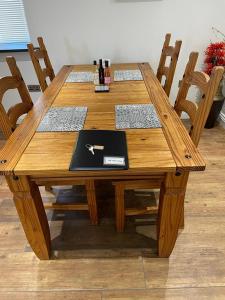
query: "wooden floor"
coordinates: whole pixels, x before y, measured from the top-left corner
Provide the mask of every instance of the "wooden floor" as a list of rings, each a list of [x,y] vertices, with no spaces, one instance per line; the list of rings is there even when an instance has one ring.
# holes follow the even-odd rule
[[[217,127],[209,130],[205,130],[200,145],[200,149],[207,163],[207,168],[205,172],[191,174],[186,197],[185,210],[185,229],[181,231],[172,255],[169,259],[159,259],[155,255],[154,227],[149,220],[131,220],[124,234],[115,234],[113,221],[110,206],[106,205],[108,209],[108,218],[103,217],[100,226],[94,227],[89,225],[87,216],[77,214],[48,213],[53,242],[54,254],[54,259],[50,261],[39,261],[29,248],[14,207],[11,195],[3,178],[1,178],[0,195],[0,300],[11,299],[21,300],[28,299],[52,299],[56,300],[60,299],[138,299],[192,299],[225,299],[225,129]],[[59,194],[65,198],[73,192],[83,198],[82,190],[61,189]],[[45,200],[54,196],[42,191]],[[127,197],[133,197],[132,191]],[[112,197],[109,192],[108,198]]]

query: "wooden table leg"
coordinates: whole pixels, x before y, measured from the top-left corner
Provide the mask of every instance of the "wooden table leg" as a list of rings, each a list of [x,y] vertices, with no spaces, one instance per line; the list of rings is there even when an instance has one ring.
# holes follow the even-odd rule
[[[90,216],[91,224],[96,225],[98,224],[98,218],[97,207],[96,198],[95,185],[94,180],[87,180],[85,184],[86,187],[87,197],[89,212]]]
[[[160,193],[159,201],[158,224],[158,253],[159,257],[169,257],[174,247],[177,237],[180,224],[182,220],[183,207],[186,188],[189,173],[184,173],[179,176],[172,174],[167,174],[166,178],[161,188]]]
[[[184,229],[185,223],[184,218],[184,214],[185,210],[184,212],[185,197],[187,184],[189,176],[189,172],[182,175],[181,180],[182,178],[182,184],[184,188],[184,192],[182,197],[182,195],[180,195],[180,201],[182,201],[182,208],[180,220],[179,227],[179,229]]]
[[[21,222],[28,241],[31,247],[36,255],[39,259],[49,259],[50,257],[51,243],[49,226],[38,186],[33,182],[30,181],[28,177],[24,176],[15,177],[11,176],[6,176],[7,181],[10,189],[12,191],[15,205]]]

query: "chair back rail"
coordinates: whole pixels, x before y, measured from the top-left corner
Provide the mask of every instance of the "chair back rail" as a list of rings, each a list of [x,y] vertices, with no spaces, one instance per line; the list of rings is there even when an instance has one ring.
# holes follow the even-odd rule
[[[6,60],[7,63],[11,72],[12,76],[7,76],[0,79],[0,127],[5,137],[7,140],[15,129],[18,118],[24,114],[29,112],[33,105],[31,98],[16,62],[15,57],[7,57]],[[10,89],[17,89],[19,93],[22,102],[15,105],[9,108],[7,113],[2,103],[5,92]]]
[[[170,44],[171,35],[170,33],[166,34],[164,43],[162,51],[158,68],[157,73],[157,77],[161,84],[164,75],[166,79],[164,84],[163,87],[167,95],[168,96],[169,96],[171,89],[175,72],[178,59],[182,43],[183,42],[179,40],[177,41],[176,42],[174,47],[169,45]],[[171,58],[169,66],[166,66],[166,59],[169,55]]]
[[[223,75],[224,71],[224,67],[214,67],[211,76],[210,76],[203,72],[195,71],[195,69],[198,57],[198,52],[192,52],[189,57],[189,61],[186,67],[185,72],[182,79],[174,107],[180,117],[182,112],[186,112],[189,116],[191,121],[191,126],[190,135],[197,148],[199,142],[202,131],[204,127],[212,105],[214,97],[216,93]],[[192,101],[187,99],[188,92],[191,86],[196,86],[200,89],[201,93],[201,98],[199,104]]]
[[[48,76],[51,82],[53,80],[55,76],[53,68],[50,60],[42,37],[38,37],[38,41],[39,47],[38,49],[35,49],[32,43],[31,43],[27,45],[30,56],[41,88],[41,89],[43,93],[48,86],[46,79]],[[40,61],[43,59],[45,64],[45,68],[42,68]]]

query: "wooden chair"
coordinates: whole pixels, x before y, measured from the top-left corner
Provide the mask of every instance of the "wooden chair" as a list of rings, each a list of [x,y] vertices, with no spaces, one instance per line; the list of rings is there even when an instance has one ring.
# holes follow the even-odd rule
[[[164,89],[168,97],[169,97],[174,76],[178,59],[182,43],[183,42],[179,40],[177,41],[176,42],[174,47],[169,45],[170,44],[171,34],[169,33],[167,34],[166,34],[164,43],[162,51],[158,68],[157,73],[157,77],[160,82],[162,82],[163,76],[165,76],[165,82],[163,86]],[[166,66],[166,61],[167,57],[171,57],[169,66]]]
[[[29,112],[33,105],[31,98],[16,62],[14,57],[7,57],[6,60],[11,72],[12,76],[4,77],[0,79],[0,128],[3,133],[5,138],[8,139],[16,128],[17,124],[17,121],[20,116]],[[45,209],[64,210],[84,210],[89,211],[91,223],[96,224],[98,223],[97,208],[95,193],[95,185],[93,180],[82,180],[76,181],[76,185],[84,185],[86,189],[87,195],[87,199],[88,203],[48,203],[44,203]],[[10,89],[17,89],[20,95],[22,102],[17,104],[12,107],[6,112],[2,103],[3,97],[5,92]],[[48,191],[51,186],[50,183],[44,183],[38,185],[45,186]]]
[[[195,71],[195,67],[198,59],[198,53],[194,52],[190,54],[188,65],[187,64],[183,78],[181,82],[174,109],[180,117],[182,111],[186,112],[189,115],[191,123],[190,137],[192,138],[194,144],[198,146],[201,134],[205,124],[212,104],[224,71],[224,67],[215,67],[210,77],[203,72]],[[139,209],[133,209],[125,208],[124,194],[125,190],[136,189],[149,189],[160,188],[163,178],[147,180],[116,181],[112,183],[115,187],[116,220],[117,232],[123,232],[124,230],[125,217],[128,216],[144,214],[156,214],[158,211],[158,207],[146,207]],[[188,90],[192,85],[196,86],[202,91],[201,101],[197,104],[187,99]],[[180,227],[182,227],[184,222],[184,215],[182,212],[180,223]],[[186,183],[188,179],[188,174],[183,179]]]
[[[35,49],[32,43],[31,43],[27,45],[30,56],[36,73],[42,92],[44,92],[48,85],[46,81],[46,79],[48,76],[51,82],[54,79],[55,75],[45,46],[42,37],[38,37],[37,41],[38,39],[39,48]],[[45,64],[45,68],[42,68],[40,61],[41,60],[43,60]]]
[[[33,105],[30,95],[28,91],[25,83],[22,77],[19,69],[17,65],[14,57],[7,57],[6,60],[12,75],[13,76],[8,76],[0,79],[0,127],[2,131],[5,138],[8,139],[16,128],[17,122],[19,117],[29,112]],[[17,89],[21,98],[22,102],[18,103],[15,105],[9,108],[8,112],[6,112],[2,103],[3,97],[5,92],[10,89]]]
[[[188,64],[187,64],[183,78],[180,84],[180,86],[176,101],[174,107],[180,117],[182,112],[186,112],[190,119],[192,125],[189,133],[193,142],[197,148],[201,134],[204,127],[210,111],[213,101],[215,95],[217,91],[224,72],[224,67],[216,67],[214,68],[210,77],[205,73],[194,70],[197,62],[198,56],[198,52],[192,52],[190,55]],[[202,94],[200,101],[198,104],[194,102],[187,99],[188,92],[191,86],[197,86],[200,90]]]

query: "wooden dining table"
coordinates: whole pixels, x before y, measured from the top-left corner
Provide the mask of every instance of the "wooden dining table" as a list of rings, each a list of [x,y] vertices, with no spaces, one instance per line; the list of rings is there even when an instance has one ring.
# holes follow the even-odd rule
[[[169,257],[174,247],[177,238],[182,209],[189,171],[203,171],[205,167],[205,162],[189,136],[188,132],[177,115],[167,96],[156,77],[149,63],[124,63],[111,66],[112,80],[109,93],[95,93],[93,82],[79,83],[69,83],[65,80],[72,71],[94,71],[93,66],[89,65],[64,65],[60,71],[43,94],[37,101],[20,126],[16,129],[0,152],[0,173],[5,176],[10,189],[13,194],[16,208],[28,241],[36,255],[41,259],[49,259],[51,255],[51,240],[49,226],[39,189],[40,185],[71,185],[79,180],[121,180],[163,178],[163,182],[160,193],[161,204],[158,219],[158,257]],[[88,112],[83,129],[103,129],[115,130],[115,104],[146,104],[152,103],[155,107],[163,128],[133,129],[126,129],[129,164],[129,170],[70,171],[69,167],[75,144],[78,136],[78,132],[37,132],[37,127],[50,107],[87,106]],[[130,70],[140,69],[144,80],[132,81],[113,81],[113,70]]]

